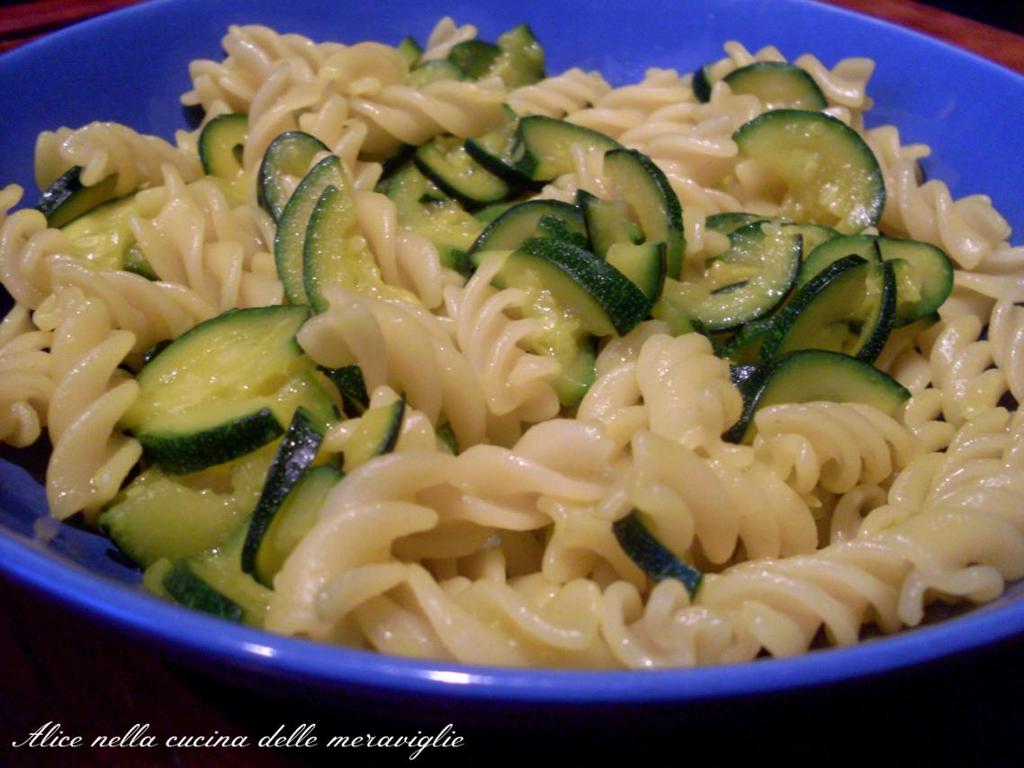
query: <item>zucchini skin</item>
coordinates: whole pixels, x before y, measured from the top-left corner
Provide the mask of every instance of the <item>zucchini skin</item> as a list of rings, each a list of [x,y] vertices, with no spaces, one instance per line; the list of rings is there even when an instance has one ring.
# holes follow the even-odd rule
[[[760,359],[764,362],[785,353],[801,348],[790,343],[791,333],[799,328],[804,321],[804,313],[822,302],[827,310],[835,286],[841,290],[846,281],[857,276],[856,270],[865,271],[865,284],[869,277],[867,270],[877,269],[881,271],[882,284],[879,289],[878,306],[873,318],[874,326],[856,351],[855,357],[866,362],[872,362],[881,351],[893,327],[896,304],[896,293],[893,266],[888,262],[879,264],[867,261],[856,255],[851,255],[837,261],[810,280],[793,298],[776,318],[760,350]]]
[[[52,228],[60,228],[103,204],[114,200],[117,181],[117,176],[111,176],[90,187],[83,185],[80,180],[81,166],[73,166],[43,191],[36,208],[46,216],[48,226]]]
[[[744,398],[744,409],[736,424],[723,435],[724,440],[735,443],[750,443],[753,438],[753,417],[759,409],[770,405],[819,401],[863,403],[875,407],[890,416],[910,397],[910,392],[893,378],[866,362],[839,352],[812,349],[793,352],[765,365],[731,367],[731,377]]]
[[[662,544],[645,526],[639,516],[637,510],[633,510],[625,517],[615,522],[612,527],[614,535],[625,553],[653,580],[657,582],[667,579],[676,579],[683,583],[691,597],[695,596],[703,582],[703,574],[697,569],[682,561]]]
[[[265,445],[284,433],[284,429],[270,408],[262,408],[240,418],[196,432],[185,435],[143,431],[137,432],[136,437],[142,445],[146,459],[175,474],[185,474],[229,461],[247,453],[254,447]]]
[[[260,547],[274,517],[278,512],[285,498],[314,461],[323,439],[323,430],[315,418],[304,408],[300,406],[296,410],[289,428],[276,453],[270,468],[262,491],[253,514],[241,552],[241,566],[243,571],[253,575],[256,580],[271,588],[273,583],[257,569],[257,558]]]
[[[474,266],[478,266],[478,253],[490,250],[514,250],[532,237],[539,237],[545,234],[541,229],[541,222],[546,217],[553,217],[564,224],[568,232],[578,235],[585,240],[586,231],[582,215],[577,207],[559,201],[547,200],[532,200],[511,207],[496,218],[484,229],[468,251],[468,255]]]
[[[312,135],[299,131],[290,131],[277,136],[271,143],[264,155],[258,171],[257,196],[259,205],[271,215],[275,222],[279,220],[290,198],[281,183],[283,175],[304,177],[314,156],[320,152],[330,152],[329,148]]]
[[[232,622],[241,623],[244,617],[244,612],[241,606],[208,584],[203,579],[193,572],[186,560],[178,560],[164,578],[162,583],[163,587],[175,601],[186,607],[204,612]]]

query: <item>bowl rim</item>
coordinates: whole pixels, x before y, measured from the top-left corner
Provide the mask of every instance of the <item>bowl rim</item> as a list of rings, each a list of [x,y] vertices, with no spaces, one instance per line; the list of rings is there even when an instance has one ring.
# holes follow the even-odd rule
[[[19,582],[95,619],[129,629],[173,652],[195,651],[224,664],[334,689],[356,686],[379,691],[507,703],[592,704],[625,703],[677,703],[820,686],[922,664],[1024,634],[1024,600],[983,605],[963,615],[847,647],[816,650],[795,657],[704,667],[645,670],[568,670],[549,668],[503,668],[403,658],[277,635],[254,628],[232,624],[146,595],[141,589],[98,576],[82,566],[44,551],[36,541],[0,528],[0,568]],[[922,45],[943,48],[950,54],[1009,79],[1015,88],[1024,87],[1024,76],[1002,65],[915,30],[815,0],[786,0],[788,5],[813,7],[815,12],[895,30]],[[53,41],[80,36],[130,17],[143,17],[154,8],[179,4],[182,0],[151,0],[82,21],[0,55],[0,66],[11,65],[44,49]]]

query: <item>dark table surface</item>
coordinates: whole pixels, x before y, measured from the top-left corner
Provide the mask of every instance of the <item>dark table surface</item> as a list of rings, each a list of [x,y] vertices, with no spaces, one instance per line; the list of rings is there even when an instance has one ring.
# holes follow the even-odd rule
[[[625,707],[582,712],[558,710],[450,712],[436,702],[409,701],[375,706],[360,698],[349,704],[335,696],[330,703],[294,697],[285,689],[277,696],[251,692],[183,667],[138,639],[77,614],[0,576],[0,766],[205,766],[388,765],[501,765],[511,759],[541,765],[627,759],[633,763],[685,765],[699,756],[716,766],[782,761],[826,763],[854,760],[863,765],[1022,765],[1021,735],[1024,730],[1024,642],[1013,642],[896,673],[816,689],[743,700],[726,700],[682,708]],[[832,0],[836,4],[881,17],[961,46],[1024,73],[1024,37],[919,4],[900,0]],[[450,723],[465,742],[458,749],[428,750],[410,762],[410,750],[321,751],[305,748],[260,749],[255,742],[284,725],[287,734],[304,724],[314,724],[320,734],[436,734]],[[96,736],[126,734],[137,724],[161,741],[170,735],[246,736],[250,747],[209,749],[76,748],[13,748],[46,723],[59,724],[62,732],[89,742]],[[128,0],[43,1],[0,5],[0,52],[63,25],[132,2]]]

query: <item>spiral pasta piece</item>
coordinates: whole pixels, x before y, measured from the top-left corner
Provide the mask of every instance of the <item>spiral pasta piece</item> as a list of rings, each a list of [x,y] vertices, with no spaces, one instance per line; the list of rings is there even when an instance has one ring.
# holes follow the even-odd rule
[[[198,157],[182,151],[156,136],[141,134],[126,126],[115,123],[94,122],[77,129],[61,128],[53,132],[43,131],[37,141],[35,162],[37,184],[43,190],[73,165],[81,167],[79,178],[84,186],[93,186],[113,175],[117,179],[113,192],[114,196],[123,196],[141,187],[157,184],[161,179],[163,165],[171,165],[187,180],[194,180],[203,173]]]
[[[142,449],[137,441],[119,433],[117,424],[139,395],[139,385],[118,368],[136,343],[131,331],[113,330],[106,306],[70,287],[55,294],[59,320],[53,331],[51,355],[54,386],[47,415],[47,425],[54,449],[46,473],[47,499],[52,513],[60,520],[80,511],[93,514],[119,491],[127,475],[141,457]]]

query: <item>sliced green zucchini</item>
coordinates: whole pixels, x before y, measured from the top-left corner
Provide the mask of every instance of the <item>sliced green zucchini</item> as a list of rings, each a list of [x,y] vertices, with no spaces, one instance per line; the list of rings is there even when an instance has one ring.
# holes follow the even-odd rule
[[[762,114],[739,128],[733,135],[742,158],[756,161],[769,177],[783,216],[799,223],[815,223],[829,226],[844,234],[851,234],[878,223],[885,203],[885,186],[877,160],[871,150],[858,133],[837,119],[821,112],[781,109]]]
[[[248,119],[246,114],[223,114],[214,118],[203,128],[198,141],[198,152],[205,173],[231,182],[236,180],[245,173],[241,160],[247,133]]]
[[[239,509],[230,494],[220,493],[210,488],[194,487],[177,477],[168,476],[158,468],[153,467],[143,472],[124,489],[99,518],[100,527],[138,566],[147,567],[160,558],[176,559],[190,556],[219,545],[234,529],[245,512]]]
[[[607,252],[613,245],[621,243],[637,244],[643,242],[644,236],[639,226],[630,219],[629,212],[625,201],[620,198],[606,200],[599,198],[585,190],[577,190],[577,206],[582,212],[593,253],[600,258],[606,258]]]
[[[444,450],[454,455],[458,455],[459,451],[456,437],[450,424],[446,423],[436,428],[436,432],[438,439],[439,446]]]
[[[706,64],[697,68],[694,72],[692,78],[692,86],[694,94],[699,101],[705,103],[710,101],[711,91],[716,79],[712,76],[710,65]]]
[[[387,405],[370,408],[361,416],[354,432],[345,443],[343,449],[344,460],[343,467],[345,473],[349,473],[374,457],[386,454],[393,450],[399,437],[406,407],[405,400],[400,398]]]
[[[162,580],[162,588],[178,603],[188,608],[210,614],[226,620],[241,623],[244,615],[243,608],[225,595],[213,587],[192,570],[187,560],[182,560],[173,564]]]
[[[275,221],[279,220],[291,196],[291,187],[288,182],[289,177],[300,179],[306,176],[316,155],[331,151],[320,140],[309,134],[299,131],[290,131],[280,135],[272,141],[262,159],[258,174],[258,199],[260,206],[270,214]]]
[[[485,251],[498,250],[513,250],[532,237],[554,236],[554,221],[560,222],[568,232],[573,233],[585,241],[586,233],[583,218],[578,208],[559,201],[547,200],[531,200],[509,208],[484,229],[469,250],[469,256],[474,266],[478,265],[476,255]]]
[[[422,48],[416,40],[407,36],[401,40],[396,49],[405,61],[410,70],[416,66],[423,52]]]
[[[571,356],[563,353],[559,358],[561,369],[559,375],[551,383],[562,407],[572,408],[577,406],[596,380],[596,347],[592,339],[583,336],[578,342],[575,348],[575,354]],[[546,353],[551,352],[557,354],[558,350],[541,345],[534,348],[538,352]]]
[[[840,236],[838,232],[830,227],[818,224],[806,223],[800,224],[787,222],[783,222],[783,231],[800,234],[802,243],[802,258],[806,259],[814,249],[825,242]]]
[[[774,317],[766,317],[746,324],[726,342],[721,351],[721,356],[725,357],[739,365],[757,364],[760,360],[760,348],[770,333],[775,321]]]
[[[851,255],[836,262],[808,282],[789,302],[778,316],[760,351],[762,361],[767,361],[796,350],[817,349],[842,352],[870,362],[879,354],[892,329],[896,305],[896,286],[892,263],[867,262],[858,256]]]
[[[303,250],[303,276],[305,293],[313,309],[318,312],[325,311],[330,306],[324,290],[331,285],[338,285],[355,292],[416,302],[416,297],[403,289],[385,284],[375,259],[358,230],[354,200],[349,193],[329,184],[324,190],[310,215]]]
[[[518,116],[505,104],[503,110],[504,119],[501,125],[484,135],[466,140],[465,145],[467,153],[489,171],[517,187],[535,184],[528,175],[518,170],[512,156],[518,140],[517,128],[518,124]]]
[[[507,200],[514,191],[506,181],[490,172],[467,153],[464,140],[453,136],[439,136],[418,148],[413,158],[419,170],[448,195],[458,200],[468,207],[480,207]]]
[[[801,237],[770,221],[746,224],[730,234],[730,247],[723,253],[707,262],[702,274],[680,280],[668,279],[652,314],[674,326],[688,318],[709,333],[728,330],[763,317],[779,305],[793,284],[801,257]]]
[[[527,240],[507,258],[502,271],[502,278],[506,284],[522,288],[536,295],[549,294],[562,309],[572,311],[579,321],[579,326],[584,332],[599,336],[618,334],[623,335],[648,316],[652,300],[618,270],[585,250],[555,238],[533,238]]]
[[[313,376],[314,366],[297,345],[294,336],[309,314],[305,307],[268,307],[229,311],[199,325],[174,341],[139,372],[139,397],[120,422],[139,439],[149,460],[174,473],[183,474],[219,464],[253,451],[282,434],[296,408],[302,404],[327,424],[336,417],[328,395]]]
[[[341,397],[345,413],[348,417],[356,417],[362,415],[369,406],[369,398],[361,370],[358,365],[354,364],[337,369],[325,369],[324,371],[330,380],[337,388]]]
[[[500,35],[496,43],[500,53],[493,63],[487,74],[499,76],[507,88],[516,88],[537,82],[545,77],[545,55],[531,28],[526,24],[521,24]]]
[[[614,186],[616,197],[624,201],[628,207],[632,220],[637,221],[647,243],[661,242],[665,244],[668,274],[673,277],[679,277],[684,247],[683,215],[679,200],[664,174],[651,159],[636,150],[617,149],[606,152],[604,160],[604,173]]]
[[[511,152],[511,159],[518,171],[533,181],[546,182],[573,171],[571,148],[576,144],[585,150],[609,150],[621,148],[618,142],[603,134],[574,124],[540,115],[533,115],[519,120],[516,132],[516,141]]]
[[[388,181],[385,194],[395,203],[400,224],[422,234],[431,240],[437,249],[443,265],[464,274],[469,273],[469,262],[466,254],[484,228],[484,224],[470,214],[456,201],[450,198],[420,172],[415,165],[411,164],[398,172]]]
[[[133,195],[104,203],[79,216],[61,228],[70,246],[70,255],[92,267],[105,270],[123,269],[142,274],[148,278],[155,279],[156,275],[136,244],[136,240],[130,224],[132,217],[140,214],[137,197]]]
[[[82,215],[114,199],[117,182],[117,175],[108,177],[92,187],[83,185],[80,180],[80,166],[73,166],[49,186],[41,195],[37,207],[45,216],[49,227],[60,228]]]
[[[176,562],[163,583],[164,588],[178,603],[235,621],[261,627],[272,592],[241,569],[241,553],[246,539],[249,522],[246,518],[224,545]]]
[[[446,80],[464,80],[464,75],[461,69],[450,61],[444,60],[433,60],[421,63],[411,70],[408,76],[408,84],[418,89],[435,82]]]
[[[878,241],[881,258],[894,264],[897,288],[897,307],[894,321],[896,326],[907,325],[936,312],[949,296],[953,288],[954,270],[949,256],[942,250],[930,244],[918,241],[883,237]]]
[[[774,110],[786,108],[806,110],[822,110],[829,106],[821,90],[811,76],[801,68],[785,62],[771,61],[763,61],[754,63],[734,70],[723,78],[723,82],[728,83],[733,93],[740,94],[750,94],[758,97],[766,110]]]
[[[744,408],[741,418],[723,437],[728,441],[750,443],[756,430],[753,420],[755,413],[762,408],[772,405],[821,401],[844,403],[859,403],[871,406],[894,418],[899,409],[910,396],[909,391],[891,377],[866,362],[842,353],[822,350],[803,350],[789,354],[760,369],[741,389],[744,395]]]
[[[303,408],[298,407],[285,435],[280,444],[271,464],[259,499],[253,512],[241,552],[241,568],[266,586],[271,587],[273,573],[258,568],[257,563],[264,539],[285,499],[312,464],[318,453],[323,437],[323,425]]]
[[[691,597],[697,593],[704,575],[696,568],[683,560],[680,555],[674,553],[659,540],[654,518],[634,509],[625,517],[615,522],[612,527],[614,535],[625,553],[656,583],[666,579],[676,579],[683,583]]]
[[[728,236],[737,229],[748,224],[769,220],[768,217],[746,212],[724,212],[707,217],[705,223],[706,228]]]
[[[143,252],[136,243],[126,249],[124,253],[123,270],[142,276],[148,280],[155,281],[159,280],[159,277],[146,258]]]
[[[511,202],[505,202],[487,206],[473,212],[473,217],[486,225],[491,223],[504,213],[519,203]]]
[[[869,261],[885,260],[893,262],[897,289],[897,305],[894,323],[898,327],[911,323],[936,311],[949,296],[953,283],[953,267],[948,255],[940,249],[930,244],[912,240],[863,235],[837,238],[824,243],[814,250],[801,267],[797,282],[799,288],[830,265],[844,256],[855,254]]]
[[[648,297],[653,304],[660,296],[665,282],[667,271],[667,250],[664,243],[645,243],[641,244],[615,243],[609,249],[606,256],[606,261],[622,273]]]
[[[476,80],[488,74],[502,50],[497,45],[476,39],[470,39],[457,44],[450,49],[447,60],[459,68],[467,80]]]
[[[879,262],[880,258],[879,250],[876,246],[877,238],[869,235],[847,235],[834,238],[821,244],[810,252],[801,265],[796,281],[797,290],[802,288],[813,278],[837,261],[851,255],[856,255],[867,261]]]
[[[258,581],[267,586],[272,586],[274,577],[299,542],[314,526],[327,495],[343,476],[335,466],[322,465],[305,471],[289,491],[268,524],[257,551],[252,572]]]
[[[305,287],[305,259],[304,254],[307,231],[313,212],[325,189],[331,186],[341,191],[343,198],[351,199],[349,191],[350,187],[345,170],[339,158],[330,154],[315,165],[298,185],[281,214],[275,238],[274,249],[278,276],[282,283],[287,300],[294,305],[310,304],[310,300]],[[351,222],[355,221],[354,207],[351,213]]]

